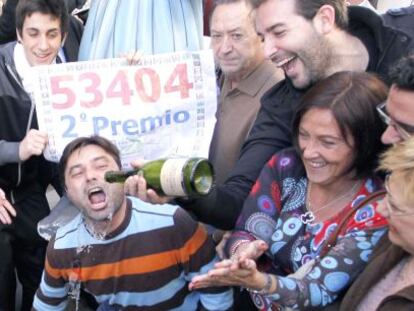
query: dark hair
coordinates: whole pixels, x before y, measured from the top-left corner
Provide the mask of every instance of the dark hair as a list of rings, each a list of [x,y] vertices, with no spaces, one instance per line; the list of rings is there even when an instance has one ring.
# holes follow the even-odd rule
[[[211,28],[211,21],[213,14],[215,10],[218,6],[223,5],[237,3],[245,3],[247,7],[251,6],[250,1],[246,0],[215,0],[212,5],[210,9],[209,16],[209,20],[208,18],[209,24],[209,28]]]
[[[342,0],[290,0],[295,2],[296,8],[296,12],[303,17],[308,20],[312,20],[315,16],[319,9],[324,5],[329,5],[333,7],[335,12],[335,23],[340,29],[345,30],[348,28],[348,12],[347,8],[346,1]],[[249,0],[253,8],[257,8],[261,5],[270,0]]]
[[[390,76],[391,83],[398,87],[398,88],[410,91],[414,91],[414,54],[410,55],[401,59],[391,68],[389,76]]]
[[[292,132],[294,145],[300,154],[300,150],[298,142],[299,128],[302,117],[310,110],[315,108],[320,109],[329,109],[332,113],[339,127],[342,137],[347,141],[348,134],[352,136],[354,141],[355,156],[353,164],[350,170],[356,169],[356,178],[361,178],[369,176],[376,169],[379,153],[385,148],[381,141],[381,136],[385,127],[376,110],[376,106],[385,100],[387,95],[387,87],[380,79],[371,74],[363,72],[351,72],[345,71],[336,73],[318,82],[304,94],[294,117]]]
[[[69,158],[75,151],[87,146],[92,145],[98,146],[104,150],[109,154],[110,154],[117,164],[120,169],[121,167],[120,153],[118,149],[112,142],[107,139],[103,137],[94,135],[89,137],[81,137],[77,138],[69,143],[65,148],[59,162],[59,175],[61,184],[65,189],[65,173],[67,162]]]
[[[18,4],[16,8],[16,28],[21,37],[22,35],[23,25],[26,17],[30,16],[34,13],[39,13],[43,14],[50,15],[56,18],[60,21],[60,25],[62,37],[68,32],[69,26],[69,17],[64,0],[19,0]]]

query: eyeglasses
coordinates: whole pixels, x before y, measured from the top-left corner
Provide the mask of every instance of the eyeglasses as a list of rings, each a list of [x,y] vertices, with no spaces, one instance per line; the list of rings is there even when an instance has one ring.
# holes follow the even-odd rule
[[[414,215],[414,211],[412,210],[409,211],[403,210],[398,207],[394,204],[390,202],[389,198],[392,197],[389,187],[389,180],[390,174],[387,174],[385,178],[385,183],[384,183],[387,194],[385,198],[384,197],[385,203],[385,204],[390,215],[397,216],[403,216]]]
[[[405,140],[411,137],[414,133],[414,126],[412,126],[405,124],[400,123],[392,119],[388,114],[386,110],[386,103],[384,102],[375,107],[380,117],[385,124],[394,128],[394,130],[398,132],[401,137]]]

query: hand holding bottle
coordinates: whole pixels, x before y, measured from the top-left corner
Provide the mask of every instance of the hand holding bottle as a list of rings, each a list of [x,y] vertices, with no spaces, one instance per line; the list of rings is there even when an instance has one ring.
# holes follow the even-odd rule
[[[149,202],[153,204],[163,204],[167,203],[174,198],[167,196],[161,196],[156,193],[153,189],[148,188],[145,178],[140,174],[136,174],[138,175],[133,175],[127,178],[124,185],[124,189],[126,194],[137,197],[145,202]],[[132,162],[131,164],[134,169],[139,169],[143,166],[144,162],[139,160]]]
[[[189,158],[181,157],[168,158],[154,160],[144,163],[136,162],[132,165],[136,168],[130,171],[109,171],[105,173],[105,179],[107,182],[124,183],[129,178],[138,175],[145,178],[146,185],[139,177],[130,179],[126,187],[127,193],[137,196],[144,200],[155,203],[166,203],[165,199],[160,200],[160,196],[183,197],[193,197],[207,195],[209,194],[214,184],[214,176],[213,167],[207,159],[196,157]],[[147,186],[157,192],[158,197],[147,191]]]

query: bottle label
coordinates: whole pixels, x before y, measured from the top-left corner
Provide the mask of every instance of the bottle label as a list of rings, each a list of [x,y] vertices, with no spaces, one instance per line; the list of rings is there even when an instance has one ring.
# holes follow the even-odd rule
[[[183,183],[184,179],[183,172],[184,174],[184,168],[188,160],[187,158],[167,159],[164,163],[161,169],[160,175],[160,179],[161,187],[163,191],[166,195],[175,196],[187,196]]]

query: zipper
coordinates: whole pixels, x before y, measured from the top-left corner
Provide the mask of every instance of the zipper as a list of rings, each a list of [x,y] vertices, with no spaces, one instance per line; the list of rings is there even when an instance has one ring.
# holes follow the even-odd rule
[[[9,73],[14,79],[18,84],[24,92],[26,92],[21,81],[15,73],[11,67],[10,64],[6,63],[6,67]],[[29,117],[26,129],[26,135],[28,131],[29,131],[31,122],[32,122],[34,111],[34,105],[31,99],[30,100],[31,106],[30,110]],[[20,186],[22,175],[22,163],[20,160],[18,163],[18,174],[17,178],[16,187]],[[12,202],[13,204],[14,202],[14,195],[12,190],[10,194]],[[30,97],[29,93],[28,96]]]

